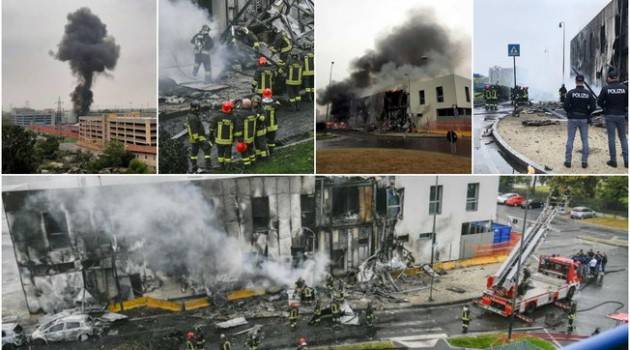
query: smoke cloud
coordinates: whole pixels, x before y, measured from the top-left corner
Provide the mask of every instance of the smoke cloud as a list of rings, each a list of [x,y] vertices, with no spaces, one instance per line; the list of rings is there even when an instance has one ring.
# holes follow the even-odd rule
[[[93,101],[93,94],[91,90],[96,74],[105,74],[107,70],[114,70],[120,54],[120,46],[116,44],[115,39],[108,35],[106,26],[99,17],[93,14],[89,8],[83,7],[67,16],[68,22],[65,27],[64,35],[58,46],[58,51],[54,54],[55,58],[63,62],[69,62],[72,72],[78,79],[78,84],[70,95],[72,100],[74,113],[78,116],[87,114]]]
[[[423,77],[430,77],[449,73],[468,64],[470,53],[470,40],[462,34],[452,32],[436,20],[433,10],[422,8],[412,12],[404,23],[393,28],[375,40],[374,48],[367,51],[351,63],[351,69],[349,77],[344,81],[335,83],[324,89],[318,91],[318,103],[322,105],[350,96],[371,94],[384,89],[400,86],[405,87],[408,79],[414,80]]]
[[[299,276],[310,284],[319,284],[327,273],[328,258],[323,254],[317,254],[298,266],[294,267],[288,251],[281,257],[264,257],[252,242],[254,238],[244,231],[241,238],[226,234],[225,223],[220,218],[219,199],[192,182],[163,185],[124,186],[115,188],[86,188],[71,192],[49,191],[33,197],[25,209],[40,207],[42,202],[52,208],[60,208],[70,220],[68,227],[70,239],[75,242],[93,240],[93,233],[105,234],[119,250],[118,256],[126,256],[130,263],[119,265],[120,271],[127,273],[139,273],[146,267],[152,275],[165,276],[172,281],[187,280],[191,285],[202,286],[214,291],[240,287],[291,286]],[[75,287],[65,289],[78,291],[73,279],[66,283]],[[63,298],[54,294],[55,305]],[[53,290],[46,283],[45,289]],[[239,210],[250,210],[241,206]],[[64,284],[56,281],[55,285]]]

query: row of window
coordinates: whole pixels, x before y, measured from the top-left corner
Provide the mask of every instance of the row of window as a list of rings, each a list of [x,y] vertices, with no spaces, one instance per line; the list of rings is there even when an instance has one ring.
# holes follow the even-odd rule
[[[437,103],[443,103],[444,101],[444,90],[442,86],[438,86],[437,88],[436,86],[436,97]],[[426,103],[425,94],[425,90],[420,90],[419,93],[419,97],[420,105],[424,105]],[[468,86],[464,86],[465,90],[466,101],[469,102],[471,101],[470,96],[470,91]]]
[[[443,185],[439,185],[437,186],[431,186],[430,189],[429,212],[431,215],[435,214],[439,215],[442,211]],[[469,183],[467,187],[466,206],[466,211],[478,211],[479,183]]]

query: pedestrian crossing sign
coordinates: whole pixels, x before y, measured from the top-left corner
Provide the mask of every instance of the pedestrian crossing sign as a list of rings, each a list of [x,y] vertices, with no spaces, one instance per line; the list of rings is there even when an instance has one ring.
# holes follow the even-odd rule
[[[508,44],[508,56],[512,57],[513,56],[520,56],[520,44]]]

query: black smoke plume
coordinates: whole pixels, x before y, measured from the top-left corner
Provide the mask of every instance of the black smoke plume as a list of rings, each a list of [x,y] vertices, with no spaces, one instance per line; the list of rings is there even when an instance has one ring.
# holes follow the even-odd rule
[[[65,26],[64,35],[58,46],[55,58],[63,62],[68,61],[73,73],[78,79],[78,83],[71,95],[74,113],[78,116],[87,114],[93,101],[93,95],[91,88],[96,74],[103,73],[107,70],[114,70],[120,54],[120,47],[112,36],[108,36],[106,25],[101,21],[99,17],[93,14],[89,8],[83,7],[74,12],[67,15],[68,22]]]
[[[435,18],[432,10],[422,9],[416,9],[404,23],[391,29],[388,33],[376,39],[374,49],[367,50],[363,55],[352,61],[349,77],[343,81],[335,83],[328,87],[318,91],[318,103],[322,105],[348,98],[374,87],[385,87],[393,82],[419,78],[424,75],[432,76],[443,71],[451,71],[458,66],[464,63],[469,56],[470,50],[469,40],[452,33]]]

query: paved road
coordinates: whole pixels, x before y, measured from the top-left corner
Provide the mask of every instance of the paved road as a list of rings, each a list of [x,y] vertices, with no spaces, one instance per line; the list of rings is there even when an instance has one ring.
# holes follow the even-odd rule
[[[494,137],[483,137],[483,131],[495,122],[496,117],[510,112],[512,108],[508,105],[501,105],[497,111],[489,112],[482,108],[475,108],[473,114],[473,149],[474,159],[473,172],[477,174],[510,174],[519,172],[518,167],[508,162],[494,141]]]

